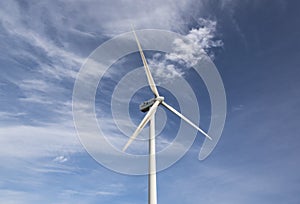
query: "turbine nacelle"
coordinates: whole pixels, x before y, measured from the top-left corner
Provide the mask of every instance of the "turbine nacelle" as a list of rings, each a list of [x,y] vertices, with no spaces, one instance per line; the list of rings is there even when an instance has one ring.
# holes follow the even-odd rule
[[[149,111],[149,110],[155,102],[156,101],[160,101],[160,104],[163,100],[164,102],[164,97],[160,96],[159,96],[155,98],[153,98],[148,100],[143,102],[143,103],[139,105],[139,108],[141,112],[145,112]]]

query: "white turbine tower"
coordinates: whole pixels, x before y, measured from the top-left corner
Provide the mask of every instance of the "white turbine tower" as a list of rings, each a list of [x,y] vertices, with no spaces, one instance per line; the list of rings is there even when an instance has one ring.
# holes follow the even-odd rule
[[[202,134],[211,140],[213,139],[209,136],[200,128],[179,112],[165,102],[163,96],[160,96],[152,76],[145,57],[142,49],[136,34],[133,29],[133,33],[135,37],[141,57],[145,70],[150,88],[155,96],[155,98],[145,102],[140,106],[141,111],[145,112],[148,111],[148,112],[143,119],[133,134],[129,139],[125,146],[124,145],[123,151],[125,151],[128,147],[138,135],[150,120],[149,143],[149,172],[148,177],[149,175],[148,184],[148,204],[157,204],[157,196],[156,173],[156,161],[155,138],[155,114],[158,106],[162,104],[165,107],[175,114],[202,133]]]

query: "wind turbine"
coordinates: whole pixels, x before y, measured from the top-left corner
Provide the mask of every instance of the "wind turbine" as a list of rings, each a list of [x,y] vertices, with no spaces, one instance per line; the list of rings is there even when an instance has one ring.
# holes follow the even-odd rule
[[[171,106],[164,101],[164,97],[160,95],[158,91],[152,76],[145,57],[141,46],[137,36],[133,28],[133,33],[136,41],[145,70],[150,88],[155,96],[156,97],[145,102],[140,105],[140,110],[147,113],[133,134],[123,148],[123,151],[125,151],[142,130],[148,122],[150,122],[149,141],[149,159],[148,188],[148,204],[157,204],[157,195],[156,174],[156,161],[155,138],[155,115],[158,105],[162,105],[178,116],[200,132],[206,137],[211,140],[213,139],[200,128],[179,112]]]

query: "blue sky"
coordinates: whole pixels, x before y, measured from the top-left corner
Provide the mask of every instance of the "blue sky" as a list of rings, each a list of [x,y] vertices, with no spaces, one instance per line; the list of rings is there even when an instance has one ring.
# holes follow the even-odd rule
[[[227,118],[222,137],[213,153],[205,161],[198,161],[198,155],[203,139],[196,139],[192,147],[185,156],[170,168],[158,173],[158,203],[220,203],[227,204],[278,203],[298,204],[300,200],[300,167],[299,163],[300,147],[299,135],[300,95],[299,90],[300,42],[299,13],[300,5],[297,1],[269,0],[238,1],[234,0],[214,1],[153,1],[149,2],[117,1],[38,1],[30,3],[21,0],[0,2],[0,68],[0,203],[124,203],[147,203],[147,176],[129,176],[116,173],[101,166],[88,154],[78,140],[72,118],[72,93],[76,74],[90,53],[105,41],[122,33],[130,31],[130,23],[134,24],[136,29],[146,29],[150,28],[169,30],[185,35],[194,28],[199,28],[199,18],[209,19],[216,22],[215,40],[222,40],[223,46],[209,49],[214,55],[214,61],[222,77],[227,97]],[[197,96],[204,108],[208,104],[207,94],[202,86],[203,93]],[[201,122],[206,130],[209,122],[209,110],[204,110]],[[137,122],[142,117],[132,110],[132,114]],[[179,122],[177,118],[170,116],[170,121]],[[130,59],[137,59],[136,55],[127,59],[130,65]]]

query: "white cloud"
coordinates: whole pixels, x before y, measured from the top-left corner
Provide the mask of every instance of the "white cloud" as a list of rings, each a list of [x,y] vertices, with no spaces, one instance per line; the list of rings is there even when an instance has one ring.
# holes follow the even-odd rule
[[[53,161],[61,163],[63,163],[69,160],[68,159],[68,158],[64,156],[60,155],[62,156],[58,156],[53,159]]]
[[[173,43],[173,52],[167,54],[163,56],[159,54],[155,54],[151,60],[148,61],[156,77],[161,78],[159,77],[170,79],[170,78],[179,77],[183,75],[185,71],[181,67],[192,67],[196,65],[204,56],[208,54],[213,60],[214,54],[210,49],[223,46],[223,42],[216,39],[217,32],[216,31],[216,26],[217,22],[200,18],[199,21],[199,28],[197,29],[195,28],[191,29],[187,35],[185,35],[183,39],[175,39]]]
[[[167,60],[175,61],[180,63],[183,61],[186,65],[190,67],[196,65],[199,60],[206,54],[209,49],[216,47],[221,47],[223,44],[221,40],[216,40],[216,21],[209,20],[203,19],[199,19],[200,28],[190,30],[183,40],[181,39],[176,39],[174,42],[174,52],[166,55]],[[210,57],[213,58],[213,53],[210,53]]]
[[[65,196],[69,195],[73,195],[74,197],[74,195],[89,196],[114,196],[120,194],[114,190],[115,191],[102,191],[104,190],[96,191],[82,191],[72,190],[68,189],[70,190],[64,190],[62,194]]]
[[[241,111],[245,109],[245,106],[241,104],[239,105],[233,106],[231,109],[232,112],[239,111]]]
[[[45,91],[49,91],[51,89],[49,85],[49,84],[42,80],[38,79],[27,79],[29,80],[25,79],[27,80],[23,80],[21,84],[18,86],[23,90],[31,90],[29,91],[35,90],[45,92]]]
[[[25,97],[24,98],[20,98],[19,101],[24,102],[30,103],[30,104],[34,103],[46,105],[53,105],[53,102],[48,100],[48,98],[39,94],[33,94],[31,93],[29,94]]]
[[[7,120],[11,119],[15,119],[22,116],[26,115],[26,113],[22,112],[8,112],[0,111],[0,119],[4,120],[8,119]]]
[[[67,198],[77,196],[75,195],[82,197],[92,197],[96,196],[99,198],[109,197],[111,196],[113,197],[122,195],[127,188],[126,188],[124,184],[118,182],[118,183],[113,182],[114,178],[109,181],[112,183],[108,184],[104,184],[104,183],[100,186],[95,186],[95,188],[94,190],[86,189],[79,189],[75,187],[71,189],[66,189],[64,190],[60,193],[62,198]],[[99,176],[98,172],[97,174],[93,176]],[[85,178],[89,180],[91,178]]]
[[[117,193],[115,192],[102,191],[98,191],[94,193],[97,195],[102,195],[106,196],[113,195],[117,195]]]
[[[180,77],[184,74],[181,70],[176,68],[174,64],[170,64],[170,63],[165,56],[161,59],[156,58],[158,57],[154,57],[151,59],[147,61],[149,61],[149,65],[151,68],[152,74],[153,74],[155,78],[159,79],[157,82],[163,79],[171,79],[176,77]]]

